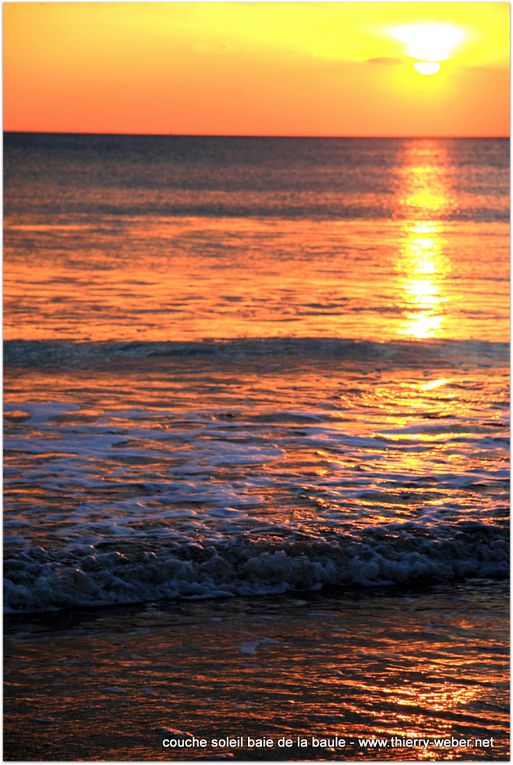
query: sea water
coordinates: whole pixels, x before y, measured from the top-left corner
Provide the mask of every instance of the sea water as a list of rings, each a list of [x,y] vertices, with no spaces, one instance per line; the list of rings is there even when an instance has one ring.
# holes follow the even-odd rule
[[[505,140],[274,139],[40,135],[7,135],[5,165],[6,335],[6,607],[15,611],[144,601],[161,598],[270,593],[335,585],[362,586],[507,573],[507,452],[508,144]]]
[[[497,139],[322,139],[104,136],[8,134],[5,141],[5,603],[8,613],[52,613],[63,609],[219,598],[298,597],[298,593],[369,593],[373,600],[404,586],[415,601],[431,587],[467,586],[473,591],[498,586],[508,573],[508,141]]]

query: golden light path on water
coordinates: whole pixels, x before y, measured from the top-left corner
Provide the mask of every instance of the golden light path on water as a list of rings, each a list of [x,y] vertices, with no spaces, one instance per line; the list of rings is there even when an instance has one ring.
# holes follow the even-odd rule
[[[406,304],[405,317],[398,330],[399,334],[418,339],[427,339],[440,337],[445,322],[444,307],[448,300],[444,290],[444,281],[450,272],[450,264],[444,250],[445,242],[442,223],[436,218],[449,204],[449,194],[445,174],[448,159],[445,151],[435,144],[426,160],[424,146],[420,151],[417,143],[406,147],[402,171],[404,175],[404,187],[398,204],[408,210],[408,218],[403,225],[398,266],[400,272],[403,297]],[[436,166],[432,156],[436,155]]]

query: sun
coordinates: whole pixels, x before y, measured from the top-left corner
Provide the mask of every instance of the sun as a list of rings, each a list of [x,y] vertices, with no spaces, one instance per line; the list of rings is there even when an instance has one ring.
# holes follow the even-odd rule
[[[413,66],[416,71],[423,75],[433,75],[439,72],[441,67],[440,62],[446,60],[457,46],[464,40],[465,36],[462,30],[450,24],[434,23],[419,23],[412,25],[397,27],[392,30],[392,35],[407,46],[407,54],[415,60]]]
[[[433,61],[416,61],[413,65],[414,69],[419,73],[423,75],[432,75],[438,73],[440,70],[440,63]]]

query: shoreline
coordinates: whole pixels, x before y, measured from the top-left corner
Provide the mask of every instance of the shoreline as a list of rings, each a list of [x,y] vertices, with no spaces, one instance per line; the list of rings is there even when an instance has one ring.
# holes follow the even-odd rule
[[[348,743],[359,738],[435,738],[455,735],[467,739],[494,737],[494,748],[473,749],[472,759],[507,760],[507,675],[507,581],[472,580],[454,585],[437,585],[416,593],[313,594],[309,596],[152,604],[84,612],[52,625],[50,619],[27,619],[6,630],[5,760],[49,759],[140,760],[183,759],[183,749],[163,748],[163,737],[191,735],[208,739],[208,747],[188,750],[190,759],[286,760],[327,759],[408,761],[425,758],[425,748],[364,748]],[[347,746],[327,747],[277,748],[278,738],[325,739],[335,736],[348,740]],[[273,748],[237,747],[222,751],[210,743],[224,736],[274,740]],[[442,748],[434,758],[468,759],[468,748]]]

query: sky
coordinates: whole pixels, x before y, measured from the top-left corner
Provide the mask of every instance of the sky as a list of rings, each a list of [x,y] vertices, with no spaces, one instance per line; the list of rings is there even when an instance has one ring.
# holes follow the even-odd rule
[[[509,136],[509,3],[469,2],[416,2],[195,3],[33,3],[4,3],[4,130],[12,131],[167,134],[351,136]]]

